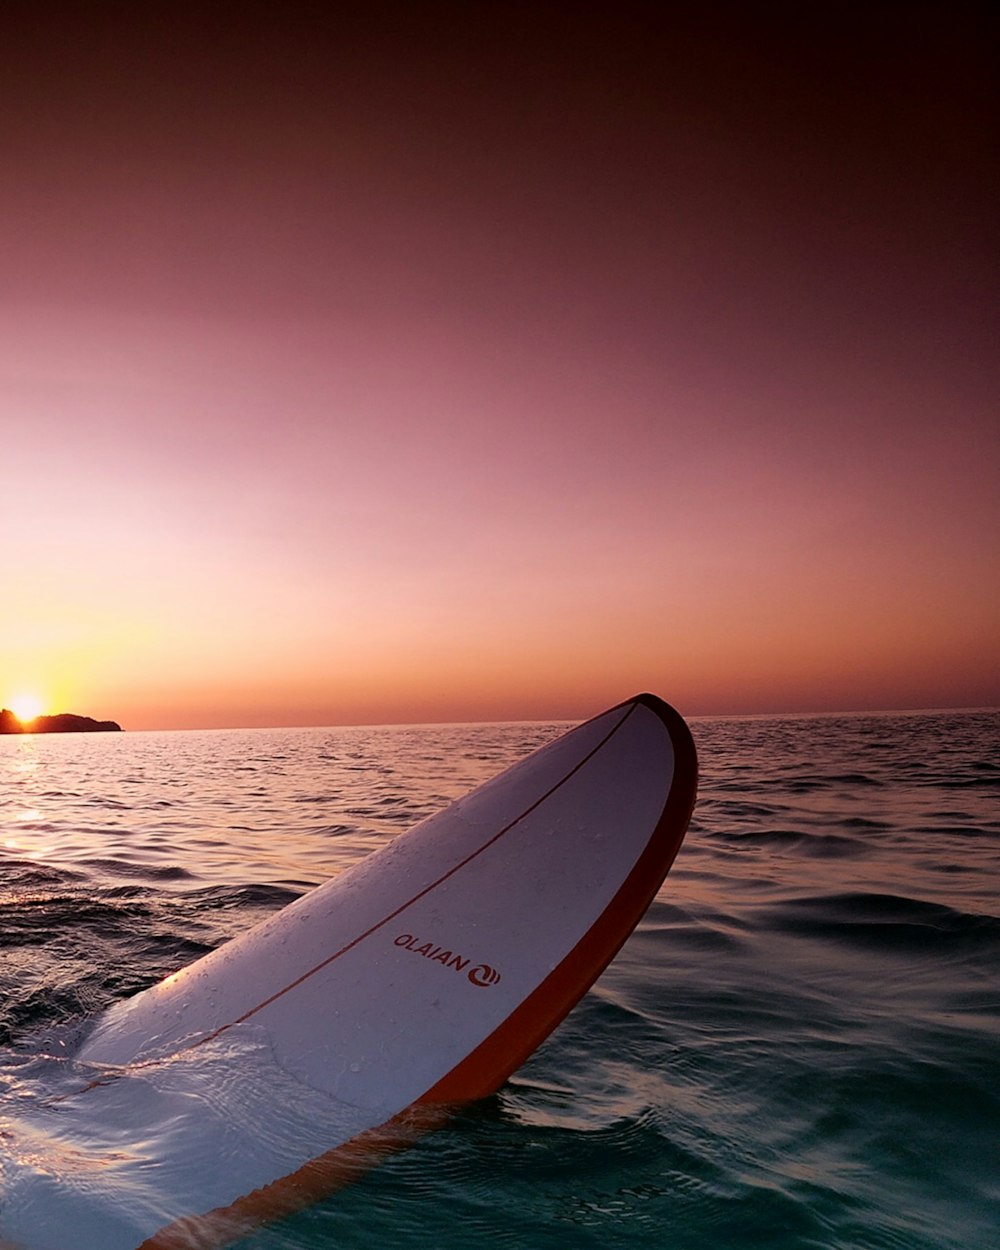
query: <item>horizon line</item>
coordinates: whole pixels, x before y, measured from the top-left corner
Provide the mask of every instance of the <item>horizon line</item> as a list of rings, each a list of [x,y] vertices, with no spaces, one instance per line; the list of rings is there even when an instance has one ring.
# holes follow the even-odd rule
[[[230,724],[191,726],[153,726],[132,730],[122,725],[124,733],[221,732],[266,732],[274,730],[293,730],[457,727],[485,725],[509,725],[580,724],[591,717],[564,716],[461,720],[421,720],[294,723],[262,725]],[[866,716],[903,716],[937,714],[970,714],[1000,712],[1000,704],[953,706],[924,706],[908,708],[857,708],[833,710],[793,710],[739,712],[680,713],[688,721],[786,719],[809,719]],[[25,735],[14,734],[5,736],[32,736],[29,730]]]

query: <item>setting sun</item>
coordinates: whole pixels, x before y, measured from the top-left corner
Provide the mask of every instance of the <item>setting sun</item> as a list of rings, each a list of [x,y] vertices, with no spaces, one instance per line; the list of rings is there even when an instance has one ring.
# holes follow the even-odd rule
[[[22,723],[28,723],[36,719],[43,712],[43,705],[41,700],[38,696],[28,693],[22,693],[10,699],[10,708]]]

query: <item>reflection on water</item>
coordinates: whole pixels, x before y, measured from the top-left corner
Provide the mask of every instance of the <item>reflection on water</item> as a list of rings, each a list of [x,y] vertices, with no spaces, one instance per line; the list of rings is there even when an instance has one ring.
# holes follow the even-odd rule
[[[161,880],[155,869],[183,860],[186,878],[207,885],[244,885],[253,880],[300,889],[317,884],[558,733],[563,726],[506,727],[384,727],[338,730],[218,731],[122,735],[60,735],[2,740],[0,808],[5,832],[26,855],[44,846],[52,864],[83,867],[135,880]]]
[[[307,1250],[327,1245],[464,1248],[481,1238],[506,1247],[775,1247],[982,1250],[994,1246],[1000,1104],[994,1079],[1000,1048],[1000,807],[998,713],[695,721],[703,777],[694,822],[670,878],[638,931],[590,995],[502,1091],[336,1197],[244,1241],[244,1250]],[[0,1237],[26,1167],[46,1176],[52,1202],[77,1185],[96,1185],[116,1210],[155,1200],[156,1182],[113,1134],[116,1085],[109,1085],[103,1128],[63,1104],[54,1133],[50,1101],[74,1079],[72,1022],[180,967],[370,851],[559,732],[560,725],[498,725],[0,738],[0,1045]],[[230,1148],[263,1131],[252,1119],[255,1081],[270,1081],[248,1035],[241,1082],[223,1084],[211,1111]],[[207,1089],[197,1067],[146,1083],[147,1096],[164,1100],[163,1130]],[[321,1139],[326,1112],[307,1090],[289,1089],[281,1104]],[[203,1055],[198,1063],[232,1063],[232,1054]],[[191,1167],[213,1167],[211,1150]]]

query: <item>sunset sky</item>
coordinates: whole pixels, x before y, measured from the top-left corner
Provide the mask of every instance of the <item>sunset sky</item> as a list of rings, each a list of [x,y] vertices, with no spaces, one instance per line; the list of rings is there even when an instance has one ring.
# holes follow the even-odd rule
[[[35,693],[48,709],[117,718],[127,729],[579,717],[649,688],[691,714],[1000,704],[1000,504],[992,69],[987,5],[800,6],[798,19],[773,5],[672,6],[625,3],[556,7],[517,4],[276,6],[266,24],[241,5],[203,5],[199,21],[176,18],[174,6],[77,7],[72,18],[17,4],[0,19],[0,704]]]

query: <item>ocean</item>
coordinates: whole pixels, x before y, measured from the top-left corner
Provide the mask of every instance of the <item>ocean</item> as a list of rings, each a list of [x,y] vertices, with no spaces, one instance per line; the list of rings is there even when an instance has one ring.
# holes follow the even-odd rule
[[[1000,711],[692,720],[702,775],[695,815],[671,874],[631,940],[570,1016],[500,1091],[334,1197],[238,1243],[240,1250],[460,1250],[478,1244],[521,1250],[744,1250],[997,1250],[1000,1232]],[[23,1126],[51,1091],[53,1055],[70,1046],[82,1020],[211,950],[563,731],[567,725],[535,723],[1,737],[0,742],[0,1241],[27,1147]],[[32,1138],[33,1161],[54,1188],[72,1183],[73,1158]]]

